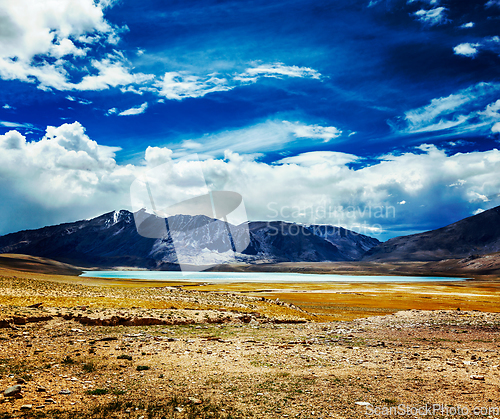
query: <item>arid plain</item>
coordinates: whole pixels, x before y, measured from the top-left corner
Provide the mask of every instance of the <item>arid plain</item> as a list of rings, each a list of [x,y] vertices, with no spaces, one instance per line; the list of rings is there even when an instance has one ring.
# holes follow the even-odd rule
[[[204,285],[78,278],[78,268],[39,258],[5,255],[0,258],[0,337],[2,390],[11,389],[0,401],[0,417],[65,418],[266,418],[293,417],[308,418],[386,416],[415,417],[416,409],[426,408],[434,417],[499,416],[500,400],[500,356],[500,297],[495,265],[482,271],[450,263],[429,269],[421,264],[408,264],[403,268],[414,274],[430,273],[475,278],[471,280],[441,283],[272,284]],[[313,271],[367,274],[401,274],[399,264],[338,264],[310,266],[296,264],[278,267],[284,271]]]

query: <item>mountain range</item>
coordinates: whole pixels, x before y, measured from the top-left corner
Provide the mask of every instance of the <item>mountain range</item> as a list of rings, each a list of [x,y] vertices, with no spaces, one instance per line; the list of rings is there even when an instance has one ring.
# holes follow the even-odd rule
[[[335,226],[301,225],[278,221],[274,222],[250,222],[236,226],[204,216],[176,215],[165,220],[151,215],[143,217],[124,210],[104,214],[96,218],[9,234],[0,237],[0,253],[16,253],[47,258],[80,266],[109,267],[125,266],[152,269],[174,270],[179,268],[179,261],[186,265],[210,265],[227,262],[268,263],[306,261],[310,262],[359,260],[366,251],[380,243],[377,239]],[[146,238],[156,235],[148,233],[148,228],[158,232],[158,225],[166,231],[160,238]],[[138,219],[145,220],[140,226],[141,236],[137,231],[134,215]],[[227,259],[227,252],[235,247],[234,258]]]
[[[500,251],[500,206],[438,229],[418,234],[394,238],[382,243],[377,239],[339,227],[328,225],[303,225],[281,221],[255,222],[234,225],[204,216],[177,215],[164,219],[148,214],[132,213],[125,210],[111,212],[92,219],[12,233],[0,237],[0,253],[15,253],[47,258],[84,267],[132,267],[163,270],[179,270],[179,264],[197,266],[239,262],[244,263],[315,262],[338,262],[361,261],[365,262],[426,261],[471,258]],[[165,231],[159,239],[147,229],[157,231],[160,225]],[[145,220],[140,226],[141,235],[137,232],[136,219]]]

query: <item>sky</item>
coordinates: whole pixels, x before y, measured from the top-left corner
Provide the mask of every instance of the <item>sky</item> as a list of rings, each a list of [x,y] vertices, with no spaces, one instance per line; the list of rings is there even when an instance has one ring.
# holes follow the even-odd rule
[[[229,190],[242,194],[248,220],[274,220],[339,225],[382,239],[434,229],[500,205],[500,0],[398,0],[274,1],[46,0],[42,2],[0,0],[0,234],[95,217],[107,211],[133,208],[130,191],[134,180],[161,166],[164,174],[156,191],[170,204],[198,195],[200,169],[209,190]]]

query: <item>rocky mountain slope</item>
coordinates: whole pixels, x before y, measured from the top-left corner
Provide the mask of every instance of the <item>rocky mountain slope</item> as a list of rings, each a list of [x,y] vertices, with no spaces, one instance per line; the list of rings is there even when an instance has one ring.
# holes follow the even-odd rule
[[[367,251],[363,259],[367,261],[436,261],[446,259],[457,259],[464,258],[474,255],[483,255],[500,251],[500,206],[459,221],[439,229],[412,235],[393,238]]]
[[[346,261],[359,259],[365,251],[379,243],[376,239],[332,226],[305,226],[283,222],[253,222],[236,226],[204,216],[175,215],[165,220],[154,216],[136,217],[144,221],[140,224],[141,236],[137,231],[133,213],[123,210],[105,214],[93,219],[13,233],[0,237],[0,253],[16,253],[48,258],[81,266],[111,267],[122,266],[156,269],[178,269],[178,263],[201,266],[229,262],[297,262]],[[237,256],[228,261],[228,254]],[[163,229],[165,233],[156,234]]]

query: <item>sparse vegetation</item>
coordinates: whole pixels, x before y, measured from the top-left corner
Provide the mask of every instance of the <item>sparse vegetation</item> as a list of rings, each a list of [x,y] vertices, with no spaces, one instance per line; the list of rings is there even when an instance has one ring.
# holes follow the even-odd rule
[[[0,300],[8,302],[0,307],[0,318],[48,316],[54,319],[0,329],[0,380],[4,389],[23,377],[23,399],[11,399],[0,406],[10,411],[0,419],[11,418],[14,414],[32,418],[91,419],[125,418],[129,419],[192,418],[230,418],[327,417],[331,414],[352,418],[366,417],[355,401],[367,401],[376,406],[392,406],[403,403],[419,405],[434,400],[477,405],[496,399],[500,379],[493,366],[500,362],[497,352],[500,316],[468,311],[403,312],[395,315],[337,323],[318,323],[342,314],[343,319],[397,311],[395,307],[416,295],[415,305],[420,304],[419,295],[429,289],[429,285],[417,286],[410,296],[392,286],[383,289],[378,285],[356,284],[356,295],[351,286],[340,285],[332,292],[320,302],[321,292],[305,297],[302,306],[321,315],[315,316],[261,299],[232,294],[219,294],[163,288],[140,288],[135,285],[98,287],[24,278],[23,274],[11,279],[13,289],[0,277]],[[479,296],[471,304],[486,300],[486,289],[476,284],[463,284],[460,289],[449,286],[433,286],[430,303],[438,303],[447,297],[433,297],[441,292],[455,293],[477,291]],[[161,319],[163,315],[172,322],[161,324],[111,325],[112,319]],[[47,297],[42,308],[27,308],[28,303],[40,300],[45,292]],[[281,299],[303,298],[302,294],[283,292]],[[254,317],[251,325],[238,319],[244,312]],[[485,374],[485,380],[470,380],[479,371]],[[19,413],[22,404],[33,404],[33,409]],[[286,320],[309,321],[303,324],[279,323]],[[57,404],[45,403],[46,398],[54,398]],[[95,305],[82,308],[83,302]],[[63,303],[61,307],[50,306],[54,303]],[[35,409],[44,402],[45,408]],[[39,385],[47,388],[38,392]]]
[[[62,361],[63,364],[70,365],[75,364],[75,360],[73,360],[68,354]]]
[[[98,389],[88,390],[87,389],[86,394],[91,395],[104,395],[109,393],[109,391],[108,389],[96,388]]]
[[[86,362],[88,363],[84,363],[82,366],[83,371],[87,373],[91,373],[97,370],[96,364],[92,362]]]

